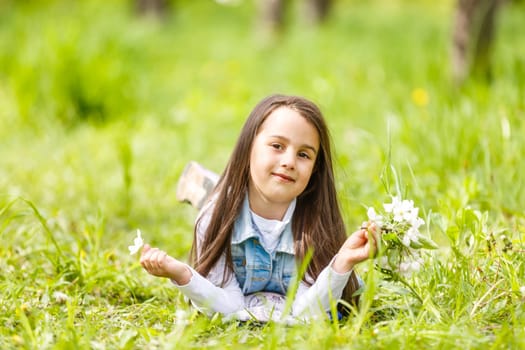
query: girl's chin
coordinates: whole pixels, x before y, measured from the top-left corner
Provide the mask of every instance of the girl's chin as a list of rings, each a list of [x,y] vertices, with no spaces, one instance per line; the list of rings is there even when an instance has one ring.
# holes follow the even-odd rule
[[[297,196],[295,196],[288,194],[277,193],[273,193],[266,196],[267,200],[277,204],[288,204]]]

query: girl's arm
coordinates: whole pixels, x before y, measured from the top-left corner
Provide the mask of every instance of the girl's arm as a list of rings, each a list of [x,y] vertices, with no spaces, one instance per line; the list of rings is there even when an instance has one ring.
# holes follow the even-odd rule
[[[205,277],[201,275],[188,265],[181,262],[171,257],[165,253],[157,249],[157,254],[146,245],[143,250],[141,259],[141,263],[148,272],[154,275],[169,278],[193,305],[202,312],[208,315],[218,312],[228,315],[244,309],[244,296],[238,282],[232,273],[229,279],[225,284],[221,286],[225,269],[225,257],[221,256],[216,264]],[[196,239],[198,255],[200,253],[201,244],[204,238],[205,232],[211,218],[214,201],[213,199],[204,206],[199,214],[197,222],[201,222],[196,226],[197,240]]]
[[[332,261],[319,275],[316,281],[310,287],[304,282],[300,283],[292,308],[292,312],[294,316],[307,315],[314,316],[321,315],[330,310],[330,302],[340,299],[353,269],[356,264],[367,259],[375,253],[376,245],[375,233],[376,229],[375,226],[371,226],[367,229],[363,228],[353,233],[344,243],[337,254]]]
[[[326,312],[330,312],[330,305],[331,301],[336,301],[341,298],[344,289],[351,274],[351,270],[343,274],[337,273],[332,267],[333,262],[323,270],[319,275],[316,281],[310,286],[303,281],[300,282],[292,307],[292,316],[309,318],[313,317],[326,316]]]
[[[147,272],[155,276],[169,278],[187,298],[191,300],[193,305],[202,312],[210,315],[215,312],[219,312],[225,314],[230,314],[238,311],[244,309],[244,296],[235,277],[231,277],[224,286],[218,287],[222,279],[217,275],[222,275],[222,270],[218,270],[224,267],[224,262],[221,258],[216,266],[210,272],[207,279],[186,264],[168,255],[164,251],[144,245],[140,261],[141,264]]]

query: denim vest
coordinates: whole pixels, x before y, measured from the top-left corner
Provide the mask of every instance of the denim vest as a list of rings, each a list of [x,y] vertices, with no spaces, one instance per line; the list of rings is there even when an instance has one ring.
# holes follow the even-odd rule
[[[291,228],[291,222],[286,224],[283,231],[279,242],[273,253],[270,254],[261,244],[260,238],[260,233],[251,216],[249,205],[248,197],[246,197],[240,213],[235,222],[231,242],[231,249],[234,271],[235,276],[242,290],[245,295],[261,291],[273,292],[286,295],[291,279],[296,272],[295,253]]]

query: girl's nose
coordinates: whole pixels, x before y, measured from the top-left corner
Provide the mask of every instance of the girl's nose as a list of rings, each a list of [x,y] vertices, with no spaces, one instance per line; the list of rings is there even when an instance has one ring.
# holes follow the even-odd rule
[[[282,154],[281,161],[281,166],[290,169],[294,169],[295,167],[295,160],[296,160],[295,156],[295,152],[291,150],[288,150]]]

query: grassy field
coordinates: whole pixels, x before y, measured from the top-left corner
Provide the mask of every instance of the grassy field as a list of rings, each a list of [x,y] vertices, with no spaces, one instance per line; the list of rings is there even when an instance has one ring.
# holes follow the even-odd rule
[[[453,2],[419,1],[338,1],[329,22],[319,28],[310,27],[292,10],[285,33],[272,42],[256,31],[253,2],[245,1],[236,7],[222,6],[212,1],[178,1],[164,21],[135,17],[128,2],[4,1],[0,6],[0,349],[85,349],[286,348],[418,349],[425,348],[494,349],[525,349],[525,137],[525,7],[510,3],[500,14],[494,50],[494,80],[489,84],[471,81],[459,89],[451,85],[449,60]],[[258,100],[273,92],[303,95],[319,103],[326,116],[336,149],[337,183],[349,232],[366,219],[366,206],[379,206],[390,199],[382,175],[389,164],[397,170],[403,195],[413,200],[426,217],[428,233],[441,247],[426,257],[422,270],[410,280],[422,303],[400,284],[385,282],[369,262],[358,267],[368,284],[358,312],[339,324],[324,322],[296,326],[225,323],[218,316],[210,319],[194,312],[169,282],[148,276],[127,249],[139,227],[146,241],[185,261],[189,252],[196,210],[175,200],[177,179],[187,161],[196,160],[218,173],[222,171],[245,118]]]

